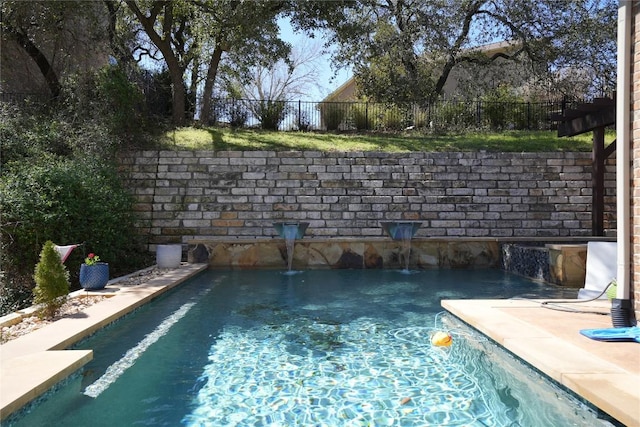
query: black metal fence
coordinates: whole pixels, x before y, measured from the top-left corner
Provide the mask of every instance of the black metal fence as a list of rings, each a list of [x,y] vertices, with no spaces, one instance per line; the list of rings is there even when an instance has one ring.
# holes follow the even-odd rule
[[[480,100],[444,100],[430,103],[425,106],[409,105],[395,105],[367,102],[314,102],[292,101],[259,101],[244,99],[214,99],[209,123],[240,128],[258,128],[287,131],[291,130],[354,131],[396,131],[408,129],[440,130],[475,129],[504,130],[550,130],[558,124],[550,120],[550,114],[560,112],[574,104],[567,101],[547,102],[491,102]]]
[[[422,106],[389,104],[368,102],[328,102],[282,101],[219,98],[213,100],[208,123],[212,125],[287,131],[295,130],[310,131],[399,131],[407,129],[415,129],[428,131],[483,130],[551,130],[558,124],[550,120],[550,115],[575,106],[578,101],[516,102],[497,102],[481,100],[440,100]],[[41,94],[0,93],[0,102],[11,103],[21,106],[50,102],[50,97]],[[165,113],[170,118],[170,99]],[[152,110],[144,108],[149,115]]]

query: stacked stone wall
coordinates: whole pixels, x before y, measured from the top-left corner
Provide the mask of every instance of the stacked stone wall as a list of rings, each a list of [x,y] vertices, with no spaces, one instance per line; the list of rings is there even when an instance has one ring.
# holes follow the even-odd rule
[[[227,238],[263,238],[275,236],[274,221],[304,221],[310,223],[305,237],[384,237],[379,221],[400,220],[419,220],[424,223],[415,237],[458,238],[497,238],[578,237],[591,235],[591,153],[496,153],[478,152],[416,153],[277,151],[137,151],[122,157],[121,163],[128,185],[136,199],[136,210],[140,217],[139,226],[150,235],[150,244],[188,242],[194,239]],[[615,231],[615,166],[610,159],[606,172],[606,235]]]

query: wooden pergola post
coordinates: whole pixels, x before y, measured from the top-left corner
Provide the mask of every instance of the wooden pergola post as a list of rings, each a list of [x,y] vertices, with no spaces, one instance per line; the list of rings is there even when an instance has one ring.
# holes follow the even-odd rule
[[[588,132],[593,130],[592,169],[592,236],[604,236],[604,176],[606,159],[615,151],[615,141],[605,148],[605,127],[615,124],[615,97],[613,98],[597,98],[591,103],[579,104],[576,109],[567,110],[560,114],[551,115],[551,120],[558,121],[558,137],[573,136]]]
[[[592,181],[592,236],[604,236],[604,180],[605,162],[606,158],[604,141],[605,131],[604,127],[593,129],[592,168],[593,166]]]

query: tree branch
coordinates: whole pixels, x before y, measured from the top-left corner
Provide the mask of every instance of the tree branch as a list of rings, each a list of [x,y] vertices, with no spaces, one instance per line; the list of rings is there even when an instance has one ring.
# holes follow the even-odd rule
[[[463,43],[468,37],[473,17],[478,14],[483,3],[481,0],[470,3],[463,21],[463,27],[450,51],[442,72],[435,86],[434,95],[438,96],[442,91],[450,73],[458,61],[457,54],[461,49]]]

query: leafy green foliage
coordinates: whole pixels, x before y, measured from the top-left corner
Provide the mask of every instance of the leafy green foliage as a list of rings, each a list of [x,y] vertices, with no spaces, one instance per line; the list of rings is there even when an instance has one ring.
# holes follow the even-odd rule
[[[373,113],[369,112],[367,104],[358,103],[353,106],[350,110],[350,123],[354,126],[356,130],[360,131],[367,130],[373,130],[375,126],[375,119]]]
[[[0,159],[3,166],[12,161],[17,161],[27,158],[39,156],[43,154],[68,155],[73,151],[73,139],[68,137],[72,132],[69,124],[54,117],[44,111],[38,111],[27,114],[9,104],[0,103],[0,140],[2,144],[2,155]]]
[[[471,104],[467,102],[457,101],[444,101],[441,105],[434,113],[433,122],[434,129],[438,132],[446,130],[462,130],[472,128],[476,125],[475,115]]]
[[[389,105],[384,108],[379,117],[382,128],[386,131],[399,131],[404,129],[412,124],[407,120],[410,116],[407,110],[411,110],[403,106]]]
[[[38,312],[41,317],[52,318],[56,315],[66,300],[69,290],[69,273],[64,265],[62,264],[60,256],[55,249],[53,241],[46,241],[40,254],[40,260],[35,268],[34,278],[36,285],[33,291],[34,295],[34,303],[43,305]]]
[[[318,107],[321,111],[322,116],[325,123],[324,124],[327,130],[332,131],[338,130],[347,115],[346,106],[340,103],[321,103]]]
[[[0,314],[4,314],[13,312],[30,305],[33,299],[32,285],[29,283],[20,283],[14,280],[9,287],[4,272],[0,272]]]
[[[139,91],[130,83],[119,69],[110,67],[86,76],[71,76],[63,84],[63,96],[58,104],[34,110],[20,109],[4,103],[0,104],[0,141],[2,141],[2,152],[1,161],[3,166],[11,162],[44,156],[68,157],[83,156],[89,153],[95,156],[109,158],[121,147],[135,143],[139,145],[146,142],[145,124],[140,113],[142,99]]]
[[[333,2],[332,7],[305,2],[294,15],[304,29],[322,23],[330,33],[330,44],[336,47],[333,57],[337,65],[352,66],[360,94],[378,102],[402,102],[421,103],[434,100],[443,93],[449,76],[474,69],[485,70],[498,59],[518,64],[525,76],[496,73],[495,83],[508,82],[513,78],[546,94],[549,89],[576,97],[605,93],[615,87],[615,52],[617,1],[576,0],[572,1],[544,0],[411,1],[407,0],[386,1],[357,0],[348,2]],[[509,41],[497,50],[495,44],[489,49],[477,49],[497,41]]]
[[[98,99],[102,112],[109,113],[110,130],[117,135],[131,137],[138,133],[141,121],[140,116],[140,108],[143,99],[141,91],[131,82],[128,79],[123,70],[117,67],[106,67],[98,71],[96,76],[96,80],[98,91]]]
[[[121,145],[142,138],[145,125],[141,112],[143,108],[143,98],[142,93],[136,85],[129,81],[124,71],[118,67],[107,66],[94,72],[81,75],[70,76],[63,86],[63,111],[58,112],[62,120],[68,120],[73,117],[75,124],[81,126],[83,131],[79,136],[84,144],[93,139],[89,135],[96,134],[91,149],[102,151],[101,155],[109,155]],[[83,144],[80,148],[83,152],[88,148]]]
[[[490,128],[499,130],[517,126],[515,120],[521,116],[521,111],[513,107],[518,107],[524,102],[522,98],[515,96],[507,86],[500,86],[487,94],[484,98],[484,118]]]
[[[273,100],[261,100],[257,105],[257,110],[256,112],[261,124],[261,129],[277,131],[279,127],[288,111],[286,107],[287,105],[285,102]]]
[[[241,128],[245,126],[248,122],[249,114],[248,110],[242,104],[238,103],[229,107],[228,112],[229,123],[232,128]]]
[[[7,261],[3,266],[8,273],[19,275],[35,264],[34,247],[45,238],[64,244],[87,241],[86,250],[100,253],[104,259],[114,263],[116,272],[125,271],[140,260],[135,255],[141,248],[135,238],[131,196],[125,190],[114,167],[99,159],[86,158],[81,160],[59,159],[47,159],[41,162],[12,164],[0,182],[0,206],[3,212],[3,222],[14,226],[3,227],[2,234],[4,246],[3,250]]]

